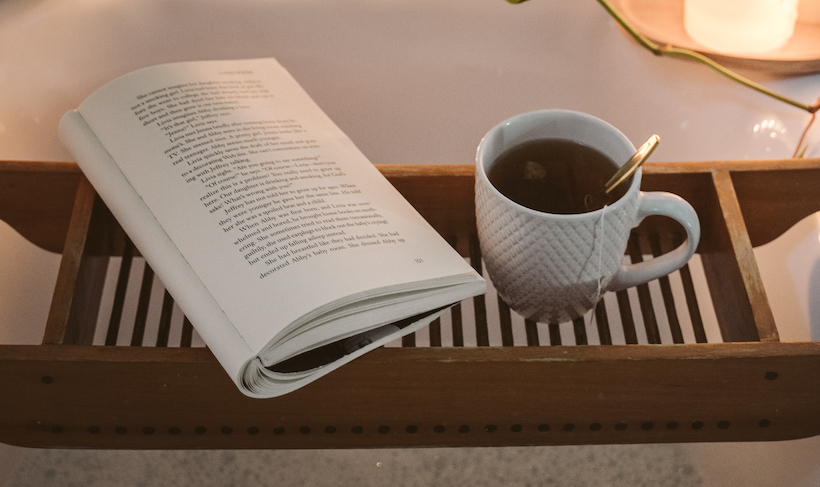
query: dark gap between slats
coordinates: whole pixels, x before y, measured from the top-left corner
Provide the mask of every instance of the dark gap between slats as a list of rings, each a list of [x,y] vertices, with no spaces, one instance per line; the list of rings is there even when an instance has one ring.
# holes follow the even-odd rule
[[[106,334],[105,345],[110,346],[116,345],[126,296],[128,282],[130,274],[133,258],[134,246],[130,239],[126,238],[115,290],[113,305],[108,327]]]
[[[548,326],[550,341],[550,345],[553,346],[561,345],[562,343],[559,325],[551,322]]]
[[[599,336],[600,344],[603,345],[612,345],[611,333],[610,333],[608,317],[605,304],[603,299],[600,299],[595,308],[595,318]]]
[[[501,334],[502,342],[502,346],[514,346],[513,339],[512,324],[511,311],[508,305],[500,297],[497,297]]]
[[[131,341],[131,346],[142,346],[142,342],[144,336],[153,282],[154,273],[150,266],[146,262],[144,265],[144,272],[141,285],[136,316]]]
[[[441,322],[440,318],[437,318],[431,322],[429,326],[429,339],[431,347],[442,347],[441,332]]]
[[[647,337],[648,344],[659,344],[661,343],[657,320],[651,300],[651,296],[648,284],[644,283],[636,286],[639,302]],[[643,258],[637,234],[633,232],[630,236],[628,247],[629,254],[633,264],[643,262]]]
[[[635,325],[629,301],[629,298],[627,290],[621,290],[616,292],[616,296],[617,300],[626,344],[636,344],[638,343]]]
[[[641,311],[647,336],[647,342],[650,344],[661,344],[660,333],[656,316],[652,302],[650,289],[648,283],[637,285],[638,298]]]
[[[669,277],[663,275],[659,280],[660,287],[672,337],[673,343],[678,344],[684,343],[683,336],[676,308]],[[654,232],[649,235],[650,246],[654,257],[658,257],[663,254],[666,249],[662,242],[659,234]]]
[[[572,321],[576,341],[576,345],[587,345],[588,341],[584,319],[583,317],[579,317]]]
[[[540,341],[538,331],[537,323],[534,321],[529,319],[525,319],[525,327],[527,339],[527,346],[540,346]]]
[[[477,346],[489,346],[489,336],[486,311],[485,296],[480,295],[473,298],[474,306]],[[481,274],[482,270],[480,246],[478,237],[474,235],[470,239],[469,245],[470,251],[470,262],[474,269]]]
[[[181,335],[180,346],[186,348],[191,347],[192,343],[193,333],[193,327],[186,315],[183,319],[183,323]]]
[[[156,345],[158,347],[167,347],[170,332],[172,315],[174,302],[167,290],[164,293]]]
[[[452,335],[453,337],[453,346],[458,347],[464,347],[462,318],[462,308],[460,302],[451,308]]]

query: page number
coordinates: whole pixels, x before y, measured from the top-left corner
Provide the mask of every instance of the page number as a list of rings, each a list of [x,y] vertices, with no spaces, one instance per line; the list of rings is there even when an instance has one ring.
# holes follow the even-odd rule
[[[417,263],[422,263],[425,261],[421,258],[416,258],[413,260]]]

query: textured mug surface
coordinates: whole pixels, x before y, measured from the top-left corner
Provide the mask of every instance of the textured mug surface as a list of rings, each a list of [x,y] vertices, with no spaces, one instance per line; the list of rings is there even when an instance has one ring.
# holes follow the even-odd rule
[[[596,211],[576,214],[548,214],[519,205],[498,191],[489,181],[487,173],[500,154],[512,147],[533,139],[552,138],[570,139],[601,151],[619,164],[626,162],[635,150],[629,140],[615,128],[600,119],[577,112],[562,110],[544,110],[520,115],[497,125],[482,139],[477,156],[476,193],[476,214],[480,244],[490,278],[499,294],[510,307],[527,318],[542,322],[555,323],[579,317],[594,306],[604,292],[643,283],[681,267],[694,253],[700,234],[697,216],[691,206],[682,199],[669,193],[644,193],[640,191],[641,171],[636,172],[625,195],[612,204]],[[662,214],[678,220],[687,231],[687,241],[674,251],[640,265],[625,265],[623,259],[631,229],[649,214]]]

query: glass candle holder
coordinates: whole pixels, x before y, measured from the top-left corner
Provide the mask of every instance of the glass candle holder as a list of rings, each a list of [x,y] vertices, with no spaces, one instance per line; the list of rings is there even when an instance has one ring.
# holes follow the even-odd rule
[[[784,46],[792,36],[798,13],[798,0],[684,0],[684,27],[690,37],[701,45],[715,52],[733,55],[749,55],[765,53],[776,50]]]

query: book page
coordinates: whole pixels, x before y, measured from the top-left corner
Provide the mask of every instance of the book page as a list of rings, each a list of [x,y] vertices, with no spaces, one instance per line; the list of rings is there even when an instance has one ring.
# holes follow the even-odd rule
[[[238,332],[186,261],[139,196],[125,178],[111,157],[77,111],[71,110],[64,115],[59,125],[59,135],[76,159],[82,162],[83,171],[131,239],[158,275],[167,289],[191,321],[197,324],[197,330],[231,378],[239,385],[247,365],[254,355],[243,337]]]
[[[79,111],[188,262],[252,349],[257,353],[272,337],[306,314],[351,295],[454,275],[473,280],[472,270],[410,206],[274,59],[258,60],[196,62],[157,66],[131,73],[100,88],[79,107]]]

